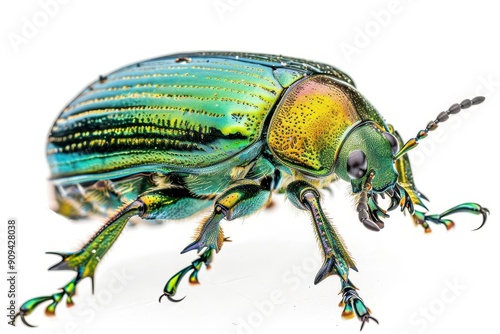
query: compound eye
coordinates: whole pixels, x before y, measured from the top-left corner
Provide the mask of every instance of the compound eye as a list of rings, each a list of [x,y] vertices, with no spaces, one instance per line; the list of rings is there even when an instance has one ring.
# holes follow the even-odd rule
[[[382,134],[389,142],[391,146],[393,155],[394,155],[398,152],[399,148],[398,142],[394,135],[386,132]]]
[[[359,179],[363,177],[366,173],[367,169],[367,161],[366,156],[364,152],[360,150],[357,150],[350,152],[347,161],[347,173],[351,179]]]

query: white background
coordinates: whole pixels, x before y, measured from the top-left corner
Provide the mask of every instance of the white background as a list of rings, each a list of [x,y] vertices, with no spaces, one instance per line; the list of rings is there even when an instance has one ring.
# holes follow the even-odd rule
[[[324,206],[343,236],[361,271],[350,276],[381,325],[369,324],[363,329],[368,333],[398,334],[459,332],[498,333],[498,303],[500,288],[498,281],[499,229],[497,146],[500,99],[499,7],[493,1],[356,1],[252,1],[248,0],[152,1],[67,1],[44,15],[44,1],[3,1],[0,9],[1,35],[1,84],[2,99],[1,162],[2,179],[0,209],[2,245],[5,241],[7,218],[18,218],[19,303],[35,296],[53,293],[74,275],[70,272],[47,272],[59,258],[43,252],[77,250],[103,221],[99,219],[84,223],[72,223],[48,210],[48,171],[45,159],[45,138],[54,119],[69,100],[98,76],[135,61],[181,51],[226,50],[282,54],[327,62],[347,71],[355,80],[359,89],[407,139],[451,104],[479,94],[487,96],[486,102],[442,126],[442,133],[430,135],[426,149],[411,153],[418,187],[431,199],[430,210],[437,213],[463,201],[477,201],[490,209],[491,215],[484,229],[471,232],[480,222],[480,217],[463,214],[455,216],[457,227],[448,233],[438,225],[429,236],[400,213],[394,212],[381,233],[368,232],[357,220],[347,189],[335,188],[333,196],[325,195]],[[312,283],[319,265],[318,252],[308,217],[294,209],[282,196],[275,196],[276,207],[249,219],[224,224],[226,234],[232,238],[216,257],[212,270],[200,272],[201,286],[180,285],[179,296],[188,295],[183,303],[156,302],[167,279],[196,257],[193,253],[178,255],[188,242],[200,217],[180,223],[128,228],[96,271],[96,295],[92,298],[89,281],[81,283],[73,309],[61,305],[55,318],[47,319],[40,308],[28,320],[40,326],[29,333],[169,332],[238,333],[310,332],[351,333],[359,332],[358,320],[343,321],[340,317],[338,277],[331,277],[316,287]],[[13,329],[6,325],[7,288],[3,278],[0,292],[1,326],[11,333],[29,332],[25,325]],[[6,247],[1,247],[0,261],[6,262]],[[127,277],[121,284],[115,277],[125,272]],[[35,31],[25,27],[30,23],[38,25]]]

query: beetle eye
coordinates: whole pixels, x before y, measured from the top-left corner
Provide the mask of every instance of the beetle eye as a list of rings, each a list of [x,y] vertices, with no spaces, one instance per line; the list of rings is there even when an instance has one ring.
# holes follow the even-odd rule
[[[347,161],[347,173],[351,179],[359,179],[365,175],[367,170],[367,161],[366,156],[364,152],[360,150],[356,150],[349,153]]]
[[[384,132],[383,134],[384,136],[389,142],[391,146],[393,155],[394,155],[398,152],[399,148],[398,142],[394,135],[390,134],[391,133]]]

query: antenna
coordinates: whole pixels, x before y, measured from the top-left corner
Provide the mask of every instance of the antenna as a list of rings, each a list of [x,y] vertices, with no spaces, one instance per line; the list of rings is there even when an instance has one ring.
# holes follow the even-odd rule
[[[481,103],[486,99],[482,96],[476,96],[472,100],[468,99],[463,100],[460,104],[456,103],[449,107],[448,111],[443,111],[439,113],[436,119],[429,122],[424,130],[419,131],[415,138],[408,140],[394,157],[394,162],[400,158],[418,145],[419,140],[423,139],[427,136],[429,131],[433,131],[438,128],[438,124],[444,122],[448,120],[450,115],[458,114],[462,109],[467,109],[473,105],[477,105]]]

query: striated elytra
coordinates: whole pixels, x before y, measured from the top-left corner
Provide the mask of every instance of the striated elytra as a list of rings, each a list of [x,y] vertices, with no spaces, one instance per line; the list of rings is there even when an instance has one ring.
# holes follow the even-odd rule
[[[430,233],[429,221],[450,228],[455,224],[447,216],[459,212],[481,214],[485,223],[488,210],[475,203],[460,204],[440,214],[428,214],[424,203],[425,197],[416,187],[407,153],[449,117],[483,101],[484,97],[477,97],[454,104],[405,143],[399,134],[360,93],[349,76],[335,67],[317,62],[275,55],[225,52],[197,52],[172,55],[136,63],[100,77],[63,109],[50,131],[47,144],[47,156],[58,205],[56,211],[72,220],[102,215],[108,220],[78,252],[58,253],[63,259],[49,269],[76,271],[75,277],[54,294],[30,299],[21,306],[16,315],[29,327],[26,317],[40,305],[47,302],[46,314],[54,316],[57,305],[64,299],[71,306],[78,282],[87,277],[93,279],[97,265],[116,240],[130,219],[137,216],[147,221],[184,219],[204,210],[208,212],[192,241],[182,252],[197,250],[198,257],[168,280],[161,296],[173,301],[182,278],[189,273],[189,282],[197,283],[200,269],[208,265],[227,239],[220,226],[221,220],[231,220],[250,215],[267,206],[273,193],[284,193],[294,206],[309,213],[325,261],[315,279],[315,285],[332,274],[340,277],[342,317],[358,317],[362,327],[370,320],[377,322],[349,278],[349,271],[357,268],[341,236],[323,211],[320,199],[322,190],[339,179],[349,183],[357,201],[358,220],[369,230],[381,231],[388,211],[399,208]],[[377,198],[387,196],[390,201],[389,209],[380,208]]]

